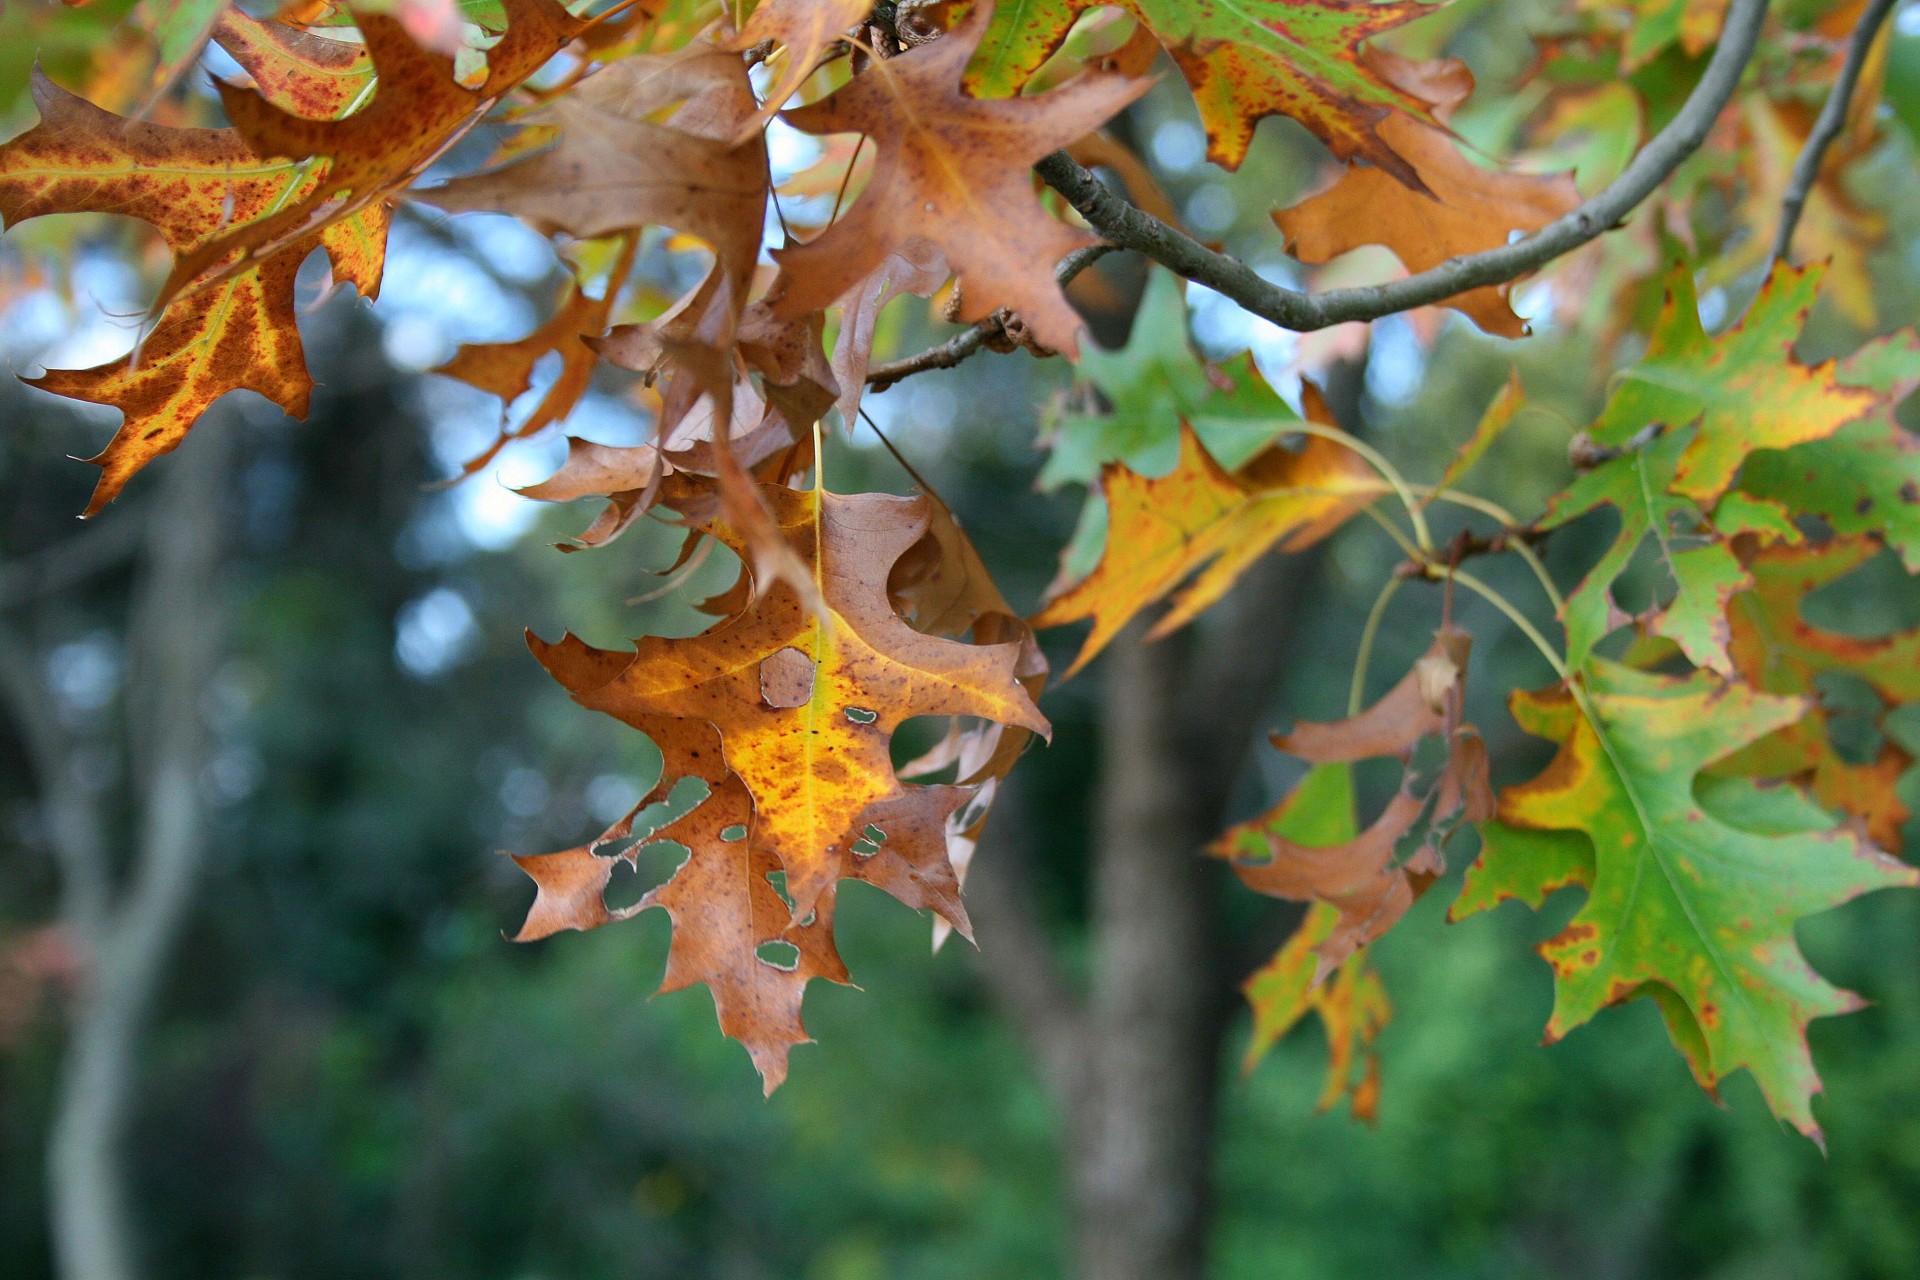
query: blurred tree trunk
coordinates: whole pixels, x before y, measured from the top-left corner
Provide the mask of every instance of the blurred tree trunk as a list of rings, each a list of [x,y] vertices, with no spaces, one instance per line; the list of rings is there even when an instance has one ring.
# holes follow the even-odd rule
[[[224,615],[218,585],[236,421],[215,422],[157,471],[158,491],[144,514],[118,507],[98,517],[102,524],[144,518],[146,536],[126,629],[123,713],[126,832],[119,833],[112,801],[91,779],[87,757],[95,742],[68,729],[45,678],[45,655],[13,635],[1,641],[0,682],[37,774],[39,796],[61,877],[61,924],[84,957],[85,977],[74,1003],[47,1156],[50,1229],[58,1273],[66,1280],[134,1280],[142,1271],[126,1181],[125,1152],[139,1081],[138,1051],[186,921],[206,848],[199,779],[209,748],[199,702],[222,652]]]
[[[1022,881],[1023,803],[1017,774],[997,812],[993,834],[969,881],[988,986],[1025,1033],[1063,1117],[1076,1269],[1081,1280],[1199,1280],[1206,1270],[1214,1107],[1222,1039],[1235,1005],[1217,907],[1223,868],[1202,855],[1219,829],[1287,652],[1295,606],[1318,564],[1314,556],[1272,560],[1248,576],[1210,633],[1191,642],[1140,643],[1140,627],[1116,641],[1102,661],[1104,719],[1091,888],[1092,966],[1084,995],[1061,972]]]
[[[1237,1003],[1235,972],[1218,905],[1227,871],[1203,851],[1225,825],[1234,788],[1256,746],[1298,631],[1294,623],[1322,562],[1319,551],[1261,561],[1193,634],[1142,644],[1143,621],[1115,640],[1100,662],[1104,709],[1091,884],[1092,964],[1084,994],[1061,971],[1024,880],[1027,824],[1017,771],[997,806],[988,843],[973,869],[967,890],[980,939],[979,960],[991,991],[1025,1037],[1065,1124],[1063,1149],[1071,1196],[1073,1252],[1078,1280],[1202,1280],[1207,1270],[1215,1107],[1222,1042]],[[1364,360],[1333,365],[1323,388],[1332,411],[1350,430],[1358,427]]]

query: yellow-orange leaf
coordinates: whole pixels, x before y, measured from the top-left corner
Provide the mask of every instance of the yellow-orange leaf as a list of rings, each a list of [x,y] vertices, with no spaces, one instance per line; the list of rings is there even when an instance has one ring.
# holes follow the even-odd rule
[[[1369,468],[1344,445],[1309,435],[1297,452],[1276,448],[1265,451],[1232,475],[1210,457],[1190,427],[1182,425],[1180,460],[1170,475],[1145,478],[1115,462],[1103,469],[1102,488],[1111,511],[1107,549],[1089,577],[1056,597],[1031,621],[1045,628],[1091,617],[1093,628],[1068,674],[1077,671],[1102,650],[1134,615],[1197,574],[1150,634],[1155,638],[1178,628],[1223,596],[1240,574],[1270,549],[1297,552],[1324,538],[1377,496],[1382,486]]]

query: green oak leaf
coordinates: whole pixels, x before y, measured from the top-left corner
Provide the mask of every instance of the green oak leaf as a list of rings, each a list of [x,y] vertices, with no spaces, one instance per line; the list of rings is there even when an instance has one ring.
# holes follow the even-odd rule
[[[1434,7],[1418,0],[1126,0],[1121,6],[1141,20],[1177,62],[1192,88],[1209,138],[1209,158],[1231,170],[1241,165],[1259,119],[1278,113],[1301,122],[1343,159],[1363,157],[1417,189],[1424,189],[1412,170],[1375,132],[1378,122],[1393,110],[1430,118],[1426,104],[1376,75],[1359,57],[1359,47],[1370,38],[1421,16]],[[1003,97],[1017,93],[1031,75],[1064,42],[1078,16],[1100,0],[1002,0],[967,75],[967,88],[978,96]]]
[[[1792,351],[1825,267],[1778,264],[1740,323],[1720,337],[1709,337],[1701,325],[1691,267],[1681,260],[1667,273],[1665,297],[1646,356],[1623,375],[1590,435],[1602,445],[1624,446],[1651,426],[1675,430],[1699,424],[1674,473],[1671,489],[1707,505],[1729,487],[1748,455],[1759,449],[1783,448],[1827,437],[1872,409],[1877,397],[1868,389],[1842,384],[1832,360],[1811,367],[1795,361]]]
[[[1920,381],[1920,335],[1908,330],[1868,344],[1838,366],[1839,382],[1872,391],[1879,400],[1873,411],[1827,437],[1782,450],[1764,450],[1749,456],[1738,480],[1742,492],[1781,502],[1791,509],[1820,516],[1840,534],[1875,533],[1899,554],[1909,572],[1920,572],[1920,440],[1897,424],[1892,412]]]
[[[1675,588],[1670,602],[1646,622],[1650,633],[1672,639],[1695,665],[1730,673],[1726,604],[1750,581],[1732,551],[1725,536],[1731,532],[1796,533],[1770,507],[1749,505],[1735,510],[1752,516],[1730,529],[1715,528],[1693,502],[1669,491],[1679,463],[1694,438],[1689,431],[1665,433],[1643,448],[1609,460],[1579,478],[1553,502],[1542,526],[1553,529],[1606,504],[1618,509],[1621,529],[1607,551],[1567,598],[1562,615],[1571,665],[1582,665],[1602,639],[1632,620],[1617,607],[1611,590],[1650,535]]]
[[[1586,884],[1588,900],[1565,929],[1540,947],[1556,975],[1554,1007],[1545,1034],[1555,1041],[1605,1007],[1645,993],[1655,997],[1677,1044],[1705,1087],[1744,1067],[1752,1073],[1774,1112],[1818,1142],[1809,1099],[1821,1088],[1804,1035],[1810,1020],[1858,1009],[1860,1000],[1820,979],[1800,952],[1793,934],[1797,921],[1877,888],[1914,885],[1920,874],[1875,849],[1789,787],[1722,779],[1695,790],[1703,769],[1805,715],[1806,699],[1767,695],[1700,670],[1684,678],[1649,674],[1595,659],[1578,676],[1581,692],[1535,695],[1522,724],[1557,741],[1560,753],[1536,779],[1503,792],[1498,817],[1505,828],[1578,833],[1589,841],[1590,870],[1575,843],[1509,840],[1496,828],[1470,878],[1466,913],[1508,896],[1536,902],[1559,883]]]

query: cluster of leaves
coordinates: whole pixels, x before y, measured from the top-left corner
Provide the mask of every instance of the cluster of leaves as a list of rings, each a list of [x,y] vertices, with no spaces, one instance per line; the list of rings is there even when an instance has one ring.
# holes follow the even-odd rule
[[[1844,315],[1871,323],[1870,277],[1861,256],[1878,233],[1842,182],[1878,143],[1871,84],[1858,93],[1842,142],[1805,192],[1788,172],[1814,127],[1808,96],[1842,74],[1863,10],[1781,16],[1705,148],[1673,177],[1657,210],[1555,267],[1551,318],[1615,338],[1648,328],[1644,350],[1575,445],[1581,474],[1533,523],[1455,487],[1525,405],[1517,381],[1496,402],[1435,485],[1411,485],[1383,455],[1342,429],[1309,382],[1291,406],[1246,357],[1212,364],[1188,340],[1177,275],[1154,268],[1126,350],[1081,352],[1080,320],[1061,285],[1101,250],[1032,168],[1061,150],[1105,168],[1155,205],[1146,168],[1102,129],[1151,89],[1163,54],[1190,88],[1216,165],[1237,169],[1263,119],[1284,116],[1324,143],[1338,174],[1327,189],[1273,213],[1284,247],[1306,268],[1384,245],[1411,272],[1509,243],[1575,212],[1582,196],[1618,175],[1654,121],[1679,111],[1728,14],[1756,10],[1748,0],[1565,5],[1543,39],[1508,165],[1476,161],[1455,125],[1475,88],[1463,63],[1433,56],[1435,5],[1364,0],[1081,0],[870,5],[866,0],[294,4],[273,20],[218,2],[141,5],[141,61],[95,59],[74,92],[35,72],[38,123],[0,148],[0,215],[111,212],[150,223],[166,242],[151,326],[129,358],[34,384],[125,417],[109,445],[89,515],[231,390],[254,390],[299,415],[311,386],[296,329],[295,278],[314,252],[371,298],[379,287],[390,222],[405,201],[519,217],[558,242],[575,275],[548,318],[520,340],[466,347],[439,372],[514,402],[556,355],[560,373],[469,467],[569,416],[602,368],[640,375],[630,388],[653,437],[633,447],[570,438],[566,464],[527,497],[606,504],[569,549],[609,544],[651,514],[686,531],[682,564],[723,546],[741,562],[734,587],[700,606],[716,619],[691,638],[644,637],[630,651],[532,641],[537,657],[580,704],[621,720],[659,747],[665,768],[654,790],[586,844],[518,860],[538,886],[522,939],[593,927],[659,906],[675,924],[666,986],[704,983],[771,1089],[783,1078],[811,980],[848,981],[832,935],[838,883],[862,879],[971,936],[959,888],[995,790],[1036,733],[1048,673],[1032,629],[1091,620],[1076,672],[1144,611],[1170,600],[1148,638],[1183,626],[1265,555],[1301,552],[1363,514],[1386,528],[1407,557],[1381,596],[1408,579],[1445,581],[1435,647],[1373,707],[1361,709],[1366,643],[1349,719],[1297,727],[1275,744],[1314,767],[1275,811],[1235,828],[1214,849],[1255,891],[1312,903],[1302,930],[1251,981],[1257,1051],[1317,1010],[1335,1048],[1329,1100],[1350,1091],[1365,1112],[1378,1090],[1368,1042],[1388,1016],[1365,952],[1443,872],[1450,834],[1478,826],[1483,846],[1454,914],[1578,884],[1588,899],[1573,923],[1542,948],[1558,979],[1550,1036],[1644,993],[1656,1002],[1698,1080],[1748,1068],[1779,1115],[1814,1136],[1810,1019],[1853,1007],[1800,957],[1798,919],[1881,885],[1906,884],[1896,748],[1850,763],[1833,746],[1815,694],[1833,671],[1866,679],[1890,703],[1913,697],[1913,639],[1852,640],[1815,629],[1800,615],[1807,592],[1860,564],[1883,542],[1920,570],[1920,454],[1892,414],[1920,373],[1911,335],[1877,341],[1842,363],[1803,363],[1794,354],[1822,269],[1773,267],[1744,316],[1724,334],[1703,328],[1696,287],[1723,291],[1766,269],[1783,202],[1805,204],[1804,239],[1833,259],[1827,292]],[[1007,603],[946,506],[918,497],[829,491],[823,434],[855,429],[863,391],[987,347],[1078,358],[1076,411],[1055,422],[1042,484],[1090,490],[1059,581],[1030,623]],[[1469,639],[1449,618],[1455,587],[1493,598],[1549,656],[1561,678],[1551,689],[1514,695],[1513,714],[1560,753],[1535,779],[1494,795],[1479,733],[1461,719]],[[1614,507],[1621,532],[1564,602],[1531,545],[1601,507]],[[1474,554],[1519,554],[1537,571],[1566,632],[1560,649],[1461,563]],[[883,312],[906,295],[971,328],[922,358],[877,362]],[[609,907],[611,875],[651,842],[687,851],[684,864],[631,908]],[[1475,285],[1444,300],[1482,332],[1520,338],[1510,281]],[[1373,756],[1402,761],[1402,786],[1363,828],[1355,816],[1351,765]],[[767,132],[775,117],[820,141],[817,156],[776,183]],[[1630,616],[1613,587],[1635,561],[1653,556],[1669,581],[1655,604]],[[952,728],[928,754],[895,763],[894,731],[912,717],[948,717]],[[209,41],[243,73],[217,82],[217,104],[184,82]],[[1437,549],[1426,513],[1436,502],[1492,520]],[[659,296],[648,257],[697,266],[677,300]],[[657,830],[643,821],[684,782],[705,794]],[[497,152],[476,170],[450,171],[491,136]]]

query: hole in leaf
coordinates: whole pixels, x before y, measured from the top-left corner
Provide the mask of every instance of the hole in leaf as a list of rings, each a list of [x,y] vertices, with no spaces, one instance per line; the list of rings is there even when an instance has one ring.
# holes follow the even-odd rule
[[[866,826],[863,834],[866,839],[876,844],[884,843],[887,839],[886,831],[871,823]]]
[[[850,706],[845,709],[845,715],[848,720],[857,724],[865,725],[874,723],[878,717],[877,713],[871,710]]]
[[[795,708],[806,704],[812,699],[816,666],[811,658],[797,649],[788,646],[769,656],[760,663],[759,671],[762,701],[768,706],[775,708]]]
[[[776,940],[760,944],[756,949],[756,956],[763,962],[775,968],[790,972],[798,968],[799,952],[796,946],[788,942]]]
[[[735,842],[745,839],[748,833],[746,825],[735,823],[721,830],[719,838],[724,842]]]
[[[779,868],[766,873],[766,880],[790,909],[792,905],[792,899],[788,891],[786,873]]]

